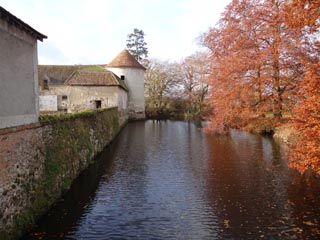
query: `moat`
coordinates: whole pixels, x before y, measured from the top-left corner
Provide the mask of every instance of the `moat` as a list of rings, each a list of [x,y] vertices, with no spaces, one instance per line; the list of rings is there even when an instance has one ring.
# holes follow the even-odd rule
[[[95,164],[91,165],[74,183],[69,191],[38,223],[35,227],[24,239],[320,239],[320,190],[319,185],[303,178],[297,173],[286,166],[286,159],[279,145],[271,138],[235,131],[228,135],[220,136],[204,132],[192,123],[175,121],[148,121],[129,123],[111,145],[104,150]]]

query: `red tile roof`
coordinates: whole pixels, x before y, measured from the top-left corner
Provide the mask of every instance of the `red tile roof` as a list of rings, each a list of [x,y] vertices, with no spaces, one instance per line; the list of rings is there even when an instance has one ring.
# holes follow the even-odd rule
[[[39,82],[40,86],[42,82],[45,79],[50,79],[50,84],[63,85],[68,78],[75,72],[84,68],[86,66],[78,65],[38,65],[38,74]]]
[[[44,79],[49,79],[49,85],[60,85],[83,86],[118,86],[128,91],[128,89],[124,81],[112,72],[105,70],[102,66],[98,65],[39,65],[38,67],[39,85],[42,86]]]
[[[146,68],[139,63],[129,52],[129,51],[125,49],[119,53],[107,66],[108,67],[123,67],[136,68],[146,70]]]

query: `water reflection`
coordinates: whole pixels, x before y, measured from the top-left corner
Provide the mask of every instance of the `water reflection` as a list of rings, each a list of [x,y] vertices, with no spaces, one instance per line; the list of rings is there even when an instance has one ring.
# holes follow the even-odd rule
[[[287,209],[281,208],[286,202],[286,188],[288,175],[287,171],[280,167],[281,160],[278,149],[270,147],[273,143],[271,139],[263,139],[259,136],[245,134],[240,132],[232,132],[230,136],[220,136],[208,137],[208,145],[211,146],[208,167],[212,169],[212,174],[208,176],[209,185],[214,187],[211,192],[209,198],[213,200],[219,213],[221,236],[224,239],[228,238],[237,239],[247,239],[249,235],[253,238],[273,237],[279,233],[278,226],[273,233],[275,219],[280,219],[282,215],[287,215]]]
[[[39,224],[25,239],[34,239],[38,236],[49,239],[59,236],[66,239],[316,239],[320,237],[318,227],[320,212],[318,208],[320,201],[318,183],[311,188],[306,187],[306,182],[298,174],[287,168],[279,146],[271,139],[233,130],[230,135],[220,136],[204,133],[191,123],[167,121],[132,122],[122,132],[111,147],[107,148],[101,156],[99,161],[80,177],[66,196]]]

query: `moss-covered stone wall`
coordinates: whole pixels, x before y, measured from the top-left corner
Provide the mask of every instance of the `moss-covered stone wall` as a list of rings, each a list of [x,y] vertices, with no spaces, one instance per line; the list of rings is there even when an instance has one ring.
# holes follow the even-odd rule
[[[15,239],[19,237],[44,213],[48,210],[56,200],[60,197],[62,193],[68,189],[73,181],[79,174],[83,170],[94,161],[95,156],[105,148],[115,137],[127,121],[127,117],[125,113],[119,113],[117,108],[111,108],[101,110],[81,112],[81,113],[41,117],[40,124],[33,125],[7,130],[0,130],[0,240],[9,239]]]

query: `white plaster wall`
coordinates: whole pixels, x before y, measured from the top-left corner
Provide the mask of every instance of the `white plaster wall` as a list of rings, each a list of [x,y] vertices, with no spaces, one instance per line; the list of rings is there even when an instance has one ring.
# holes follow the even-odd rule
[[[64,85],[51,85],[50,84],[49,89],[41,89],[43,88],[39,87],[39,94],[40,96],[51,95],[70,95],[70,90],[71,92],[70,86]]]
[[[122,111],[128,109],[128,92],[123,89],[119,87],[117,91],[118,97],[118,109]]]
[[[86,110],[95,109],[95,100],[101,100],[102,108],[114,106],[117,106],[123,110],[127,109],[128,95],[126,91],[119,87],[115,86],[77,86],[57,85],[49,86],[49,90],[44,90],[40,88],[40,95],[43,96],[53,95],[62,96],[64,95],[68,97],[67,102],[67,112],[74,112]]]
[[[39,112],[38,103],[37,64],[37,40],[26,33],[15,27],[0,19],[0,101],[0,128],[11,127],[38,122]]]
[[[54,95],[57,96],[57,110],[54,111],[62,110],[61,109],[61,107],[64,109],[68,108],[68,98],[66,102],[64,100],[63,104],[63,108],[62,106],[59,106],[63,103],[60,101],[59,103],[59,98],[61,99],[61,96],[67,96],[69,99],[70,91],[70,87],[66,85],[52,85],[54,86],[49,86],[49,89],[42,89],[40,85],[39,90],[39,104],[41,101],[41,97],[44,96],[50,96]],[[40,108],[40,111],[51,111],[49,110],[44,110],[44,108]]]
[[[126,76],[125,77],[125,81],[129,89],[128,98],[128,106],[129,112],[133,112],[132,114],[137,115],[131,117],[136,118],[144,118],[145,116],[145,108],[144,87],[144,70],[135,68],[123,68],[107,67],[108,70],[113,72],[120,77],[122,75]]]
[[[117,87],[91,86],[70,86],[70,93],[68,101],[68,112],[74,112],[86,110],[95,109],[96,108],[95,101],[100,99],[102,108],[113,106],[117,106],[118,101],[117,100]]]
[[[58,99],[57,95],[48,95],[44,96],[40,96],[39,99],[39,107],[40,111],[58,111]]]

